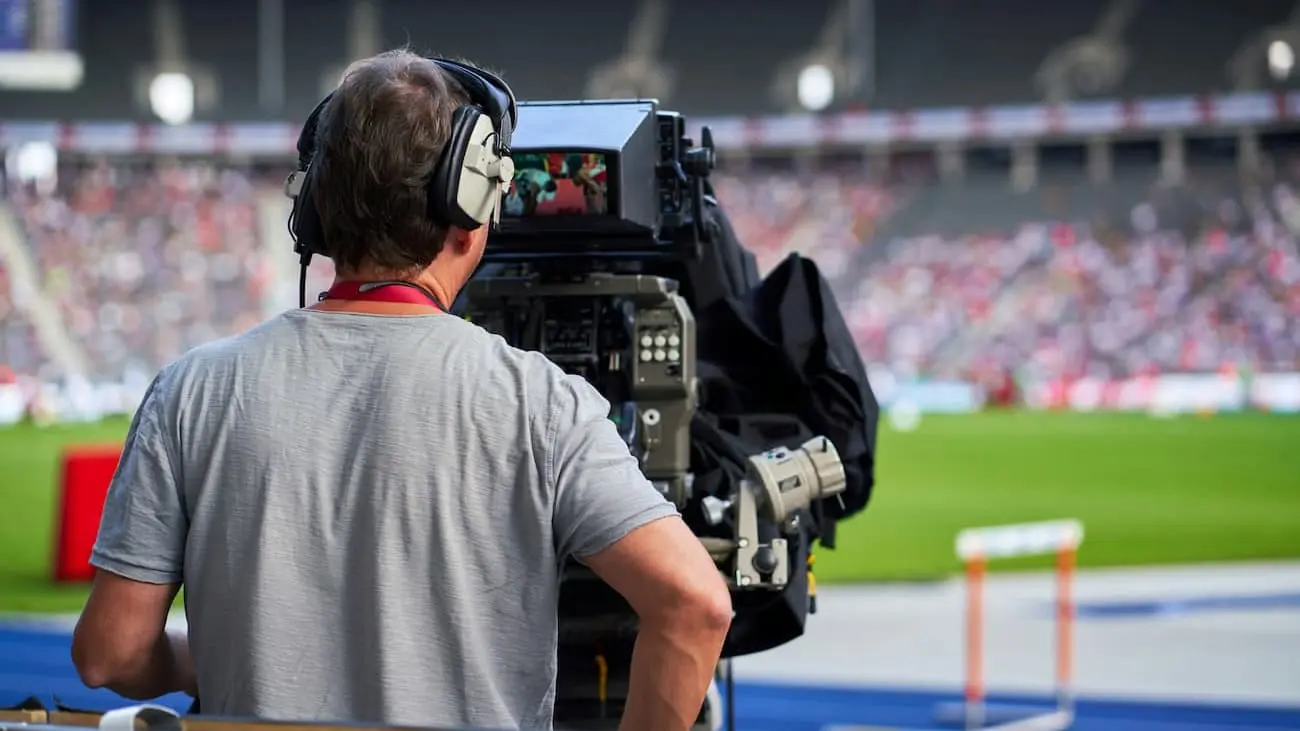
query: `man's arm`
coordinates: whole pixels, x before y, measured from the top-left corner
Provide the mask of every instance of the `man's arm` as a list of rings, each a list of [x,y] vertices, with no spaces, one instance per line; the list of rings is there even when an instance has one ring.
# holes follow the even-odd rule
[[[178,691],[197,693],[194,667],[184,633],[168,634],[165,630],[167,615],[180,587],[188,522],[179,474],[175,432],[165,411],[165,372],[153,381],[134,417],[105,504],[98,538],[90,561],[99,570],[73,636],[72,657],[80,677],[89,687],[106,687],[126,697],[143,700]]]
[[[152,584],[135,581],[100,569],[95,578],[90,597],[75,630],[72,651],[74,663],[83,682],[91,688],[106,687],[129,699],[146,700],[180,690],[197,697],[197,682],[185,632],[165,632],[167,614],[179,589],[179,584]]]
[[[628,601],[641,620],[631,665],[629,694],[619,731],[687,730],[695,723],[713,677],[732,617],[732,605],[724,580],[703,547],[679,517],[669,517],[642,526],[599,553],[581,560]]]
[[[609,417],[609,404],[588,384],[574,377],[552,384],[547,477],[555,491],[554,526],[558,555],[577,557],[626,599],[641,621],[634,651],[628,701],[620,728],[624,731],[685,731],[695,723],[710,684],[731,619],[732,609],[726,585],[705,549],[680,518],[675,508],[646,480]]]

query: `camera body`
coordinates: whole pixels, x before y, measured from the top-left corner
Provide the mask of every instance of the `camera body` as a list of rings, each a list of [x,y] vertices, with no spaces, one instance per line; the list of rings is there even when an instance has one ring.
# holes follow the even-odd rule
[[[680,508],[685,507],[689,464],[689,426],[696,409],[695,321],[687,302],[676,291],[676,282],[661,277],[598,272],[574,277],[553,277],[525,273],[477,278],[468,288],[468,318],[521,349],[539,351],[567,372],[591,382],[611,402],[611,416],[650,481]]]
[[[466,288],[466,317],[522,349],[540,351],[566,371],[588,380],[609,400],[613,419],[648,479],[685,515],[735,593],[783,592],[793,573],[791,538],[803,529],[798,520],[814,502],[835,497],[845,488],[845,472],[834,446],[824,437],[747,456],[743,476],[724,494],[694,492],[692,426],[701,418],[695,314],[672,271],[684,271],[712,241],[705,206],[705,184],[716,160],[707,128],[698,147],[686,136],[683,116],[659,110],[653,100],[521,103],[512,152],[516,170],[514,184],[503,202],[500,226],[490,239],[482,268]],[[571,561],[562,575],[555,722],[565,728],[613,729],[622,715],[637,619],[626,603],[581,565]],[[711,725],[707,707],[701,713],[701,724]],[[737,612],[754,603],[736,601]]]
[[[612,403],[612,417],[649,479],[681,509],[686,505],[689,474],[689,425],[697,407],[694,315],[675,280],[647,273],[657,265],[696,258],[707,234],[702,217],[704,182],[715,161],[711,146],[693,147],[685,135],[685,120],[678,113],[659,111],[654,101],[527,102],[520,105],[521,125],[514,138],[515,183],[503,201],[501,221],[484,257],[486,267],[467,286],[468,317],[521,349],[540,351],[567,372],[586,378]]]

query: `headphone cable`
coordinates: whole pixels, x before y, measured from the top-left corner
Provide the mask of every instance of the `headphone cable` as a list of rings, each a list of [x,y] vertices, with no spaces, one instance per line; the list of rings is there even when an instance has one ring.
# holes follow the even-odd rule
[[[306,297],[308,270],[312,254],[304,248],[304,250],[300,257],[299,290],[299,308],[306,308]]]

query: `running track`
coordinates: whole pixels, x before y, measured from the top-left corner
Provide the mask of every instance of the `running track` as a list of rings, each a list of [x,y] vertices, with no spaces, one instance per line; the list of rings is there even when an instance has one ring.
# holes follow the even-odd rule
[[[935,705],[956,699],[954,695],[917,690],[891,689],[837,688],[766,683],[742,682],[736,686],[737,731],[819,731],[835,725],[858,724],[880,727],[935,728]],[[51,707],[56,701],[75,709],[99,711],[130,704],[109,691],[86,689],[76,677],[69,657],[70,637],[66,631],[12,625],[0,629],[0,706],[14,705],[33,695]],[[1076,730],[1167,731],[1186,728],[1195,731],[1256,731],[1300,728],[1300,709],[1273,709],[1243,706],[1160,703],[1090,699],[1079,702]],[[188,706],[188,698],[177,695],[160,699],[162,703],[181,712]],[[1020,704],[1046,703],[1046,699],[1020,696],[999,698],[1000,702]]]
[[[1300,562],[1081,572],[1077,586],[1078,608],[1076,683],[1080,696],[1075,730],[1158,731],[1262,731],[1266,729],[1300,729]],[[827,588],[805,636],[780,648],[737,661],[736,731],[830,731],[831,727],[936,728],[937,705],[956,700],[960,682],[962,589],[957,581],[932,584]],[[1051,645],[1050,576],[1026,574],[994,577],[988,585],[988,678],[995,688],[1024,688],[1023,695],[994,697],[995,702],[1046,707],[1049,698]],[[90,690],[79,682],[69,659],[71,621],[67,617],[0,622],[0,708],[36,695],[48,708],[57,701],[71,708],[100,711],[129,704],[110,692]],[[185,697],[167,697],[161,702],[180,711],[189,706]]]

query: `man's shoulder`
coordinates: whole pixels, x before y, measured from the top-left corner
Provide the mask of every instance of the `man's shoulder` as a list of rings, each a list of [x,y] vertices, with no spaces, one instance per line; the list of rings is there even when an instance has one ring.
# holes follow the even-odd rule
[[[496,362],[507,368],[518,371],[526,377],[546,377],[563,376],[562,370],[540,352],[521,349],[510,344],[504,337],[468,320],[460,318],[449,318],[448,329],[461,343],[490,357]]]
[[[524,409],[538,415],[554,416],[553,411],[608,411],[609,404],[585,379],[567,373],[542,353],[513,346],[505,338],[469,321],[459,320],[454,329],[478,356],[470,360],[477,365],[476,372],[479,395],[495,400],[509,399],[513,407]],[[501,389],[492,386],[509,383],[509,388]]]
[[[265,347],[267,341],[289,333],[292,328],[290,313],[281,313],[247,330],[200,344],[186,351],[164,368],[164,373],[178,374],[215,365],[235,359],[244,353],[253,352]]]
[[[302,364],[280,363],[282,351],[289,352],[294,349],[281,346],[293,342],[300,334],[300,323],[295,321],[296,309],[274,316],[247,330],[200,344],[184,352],[161,369],[155,381],[155,388],[174,397],[192,398],[199,393],[204,393],[214,398],[234,387],[237,374],[252,375],[259,379],[274,378],[276,372],[283,372],[287,378]]]

